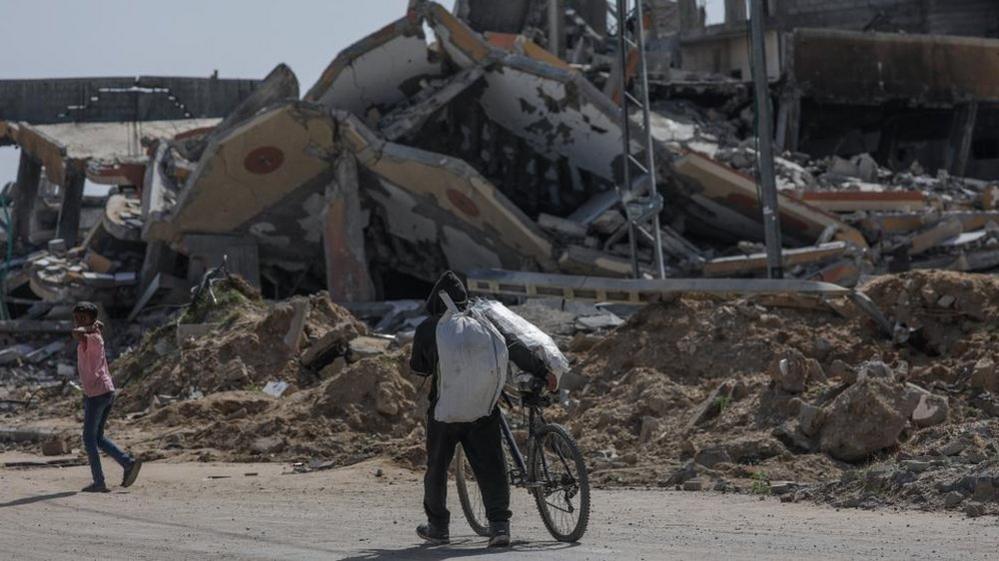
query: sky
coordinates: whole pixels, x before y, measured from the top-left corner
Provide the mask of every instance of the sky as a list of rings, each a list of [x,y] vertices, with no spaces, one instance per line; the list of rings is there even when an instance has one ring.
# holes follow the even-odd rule
[[[170,0],[166,1],[130,0],[0,0],[0,79],[157,75],[207,77],[217,69],[221,78],[262,78],[279,63],[287,63],[299,78],[301,92],[305,93],[340,50],[403,15],[409,0]],[[0,185],[16,178],[18,153],[15,148],[0,148]],[[724,0],[707,0],[710,23],[722,19]],[[450,9],[454,0],[443,0]]]

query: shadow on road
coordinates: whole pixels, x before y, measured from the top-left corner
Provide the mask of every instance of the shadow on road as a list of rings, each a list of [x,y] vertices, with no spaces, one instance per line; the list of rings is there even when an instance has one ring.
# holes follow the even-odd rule
[[[507,553],[512,554],[529,554],[533,552],[548,552],[566,550],[579,545],[575,543],[543,542],[536,543],[520,541],[513,541],[510,548],[487,548],[484,541],[462,540],[453,540],[449,546],[434,546],[422,545],[399,549],[369,549],[348,557],[343,558],[339,561],[441,561],[473,556],[483,556]]]
[[[63,492],[32,496],[19,499],[3,503],[0,503],[0,508],[13,507],[25,505],[48,500],[68,497],[78,494],[74,491],[66,491],[68,492]]]

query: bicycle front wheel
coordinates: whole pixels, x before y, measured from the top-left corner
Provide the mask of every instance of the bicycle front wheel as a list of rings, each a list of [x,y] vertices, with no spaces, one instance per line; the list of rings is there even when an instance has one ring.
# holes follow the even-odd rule
[[[556,540],[564,542],[577,542],[587,530],[590,512],[590,491],[586,466],[575,440],[563,426],[550,424],[540,428],[535,438],[535,444],[531,456],[532,489],[538,510],[547,529]]]

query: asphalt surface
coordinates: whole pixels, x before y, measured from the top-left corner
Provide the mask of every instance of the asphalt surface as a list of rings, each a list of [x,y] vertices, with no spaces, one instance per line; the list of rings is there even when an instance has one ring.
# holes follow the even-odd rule
[[[960,560],[999,560],[999,520],[989,518],[968,519],[958,514],[846,510],[803,504],[783,504],[772,498],[655,490],[596,490],[590,529],[578,545],[551,541],[526,491],[514,489],[513,548],[503,551],[485,550],[485,540],[473,534],[465,524],[452,489],[452,546],[422,547],[413,530],[422,518],[420,476],[377,461],[337,470],[296,475],[282,464],[146,464],[135,486],[99,496],[76,492],[89,482],[87,467],[0,469],[0,559],[21,561],[104,560],[437,560],[651,560],[949,559]],[[118,482],[121,470],[106,464],[110,482]]]

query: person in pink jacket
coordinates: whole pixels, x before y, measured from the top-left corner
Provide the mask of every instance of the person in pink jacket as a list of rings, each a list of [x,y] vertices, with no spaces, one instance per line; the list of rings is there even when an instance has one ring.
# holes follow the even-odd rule
[[[105,482],[99,454],[99,450],[103,451],[121,465],[124,471],[122,486],[127,488],[134,483],[141,467],[141,462],[120,449],[116,444],[104,435],[104,429],[115,398],[115,388],[107,365],[103,336],[103,325],[97,320],[98,308],[90,302],[81,302],[74,306],[73,314],[75,327],[72,334],[78,343],[77,352],[78,372],[84,395],[84,416],[83,441],[88,457],[94,483],[81,490],[85,492],[110,492]]]

